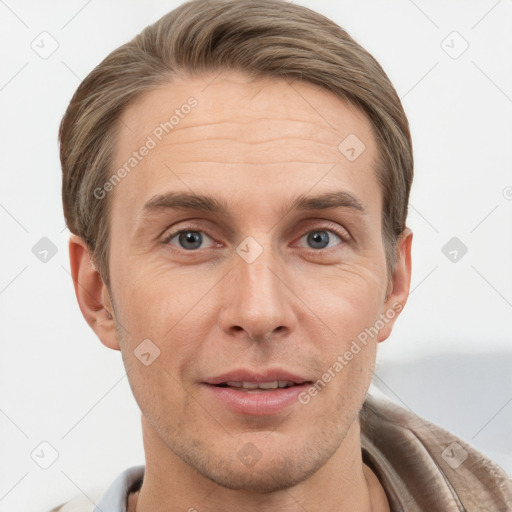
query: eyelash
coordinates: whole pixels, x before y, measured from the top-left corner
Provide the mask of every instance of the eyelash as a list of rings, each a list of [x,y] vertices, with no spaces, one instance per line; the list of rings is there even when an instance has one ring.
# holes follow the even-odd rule
[[[351,238],[350,234],[345,229],[340,229],[338,225],[329,223],[325,226],[310,229],[305,232],[298,238],[299,240],[309,233],[317,231],[324,231],[332,233],[341,239],[341,243],[336,245],[336,246],[325,249],[321,249],[305,248],[305,249],[317,254],[322,252],[325,253],[336,248],[340,245],[344,245],[350,242]],[[167,234],[162,241],[162,244],[166,245],[170,245],[170,241],[176,236],[182,233],[191,232],[197,232],[205,234],[211,239],[214,240],[204,229],[204,227],[196,226],[192,224],[185,227]],[[191,253],[197,252],[201,249],[190,250],[186,250],[180,247],[175,250]]]

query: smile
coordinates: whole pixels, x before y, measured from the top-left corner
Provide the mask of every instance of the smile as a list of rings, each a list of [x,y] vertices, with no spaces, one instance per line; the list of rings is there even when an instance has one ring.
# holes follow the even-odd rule
[[[242,381],[244,382],[231,381],[219,384],[217,385],[220,387],[227,387],[241,389],[249,392],[254,391],[261,391],[266,390],[281,389],[290,387],[296,385],[293,381],[276,381],[262,382],[252,382]]]

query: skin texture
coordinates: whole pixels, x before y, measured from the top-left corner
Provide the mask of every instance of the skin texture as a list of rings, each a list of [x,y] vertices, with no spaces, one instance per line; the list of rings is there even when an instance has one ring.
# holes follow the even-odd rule
[[[412,233],[406,228],[396,247],[399,259],[392,276],[387,276],[381,221],[382,197],[373,168],[378,150],[369,121],[363,113],[316,85],[273,79],[253,80],[238,72],[228,71],[178,78],[141,96],[122,114],[113,169],[120,167],[157,127],[193,95],[198,104],[111,191],[110,291],[95,270],[83,241],[75,235],[70,238],[71,265],[78,301],[84,317],[106,347],[121,351],[132,390],[141,410],[146,463],[145,481],[138,496],[129,501],[133,510],[213,510],[346,511],[389,510],[382,486],[361,458],[359,413],[371,380],[378,343],[387,338],[398,315],[394,315],[308,404],[294,403],[278,414],[255,417],[228,411],[202,383],[205,379],[235,369],[284,368],[315,383],[362,332],[395,305],[405,306],[410,286]],[[144,216],[143,205],[157,195],[172,191],[211,195],[226,202],[230,214],[162,209]],[[288,206],[300,193],[308,196],[335,191],[350,192],[365,208],[364,214],[346,207],[314,211],[290,211]],[[365,144],[365,151],[352,162],[337,147],[351,133]],[[147,338],[161,351],[150,365],[142,364],[133,351]],[[203,245],[194,250],[169,235],[181,229],[201,232]],[[263,251],[249,264],[235,249],[250,235]],[[238,453],[245,446],[255,447],[261,457],[252,465],[244,464]],[[328,247],[312,247],[307,234],[327,231]]]

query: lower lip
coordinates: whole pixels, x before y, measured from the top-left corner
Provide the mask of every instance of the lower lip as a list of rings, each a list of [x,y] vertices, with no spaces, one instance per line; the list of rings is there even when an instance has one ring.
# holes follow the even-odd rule
[[[297,385],[286,388],[281,388],[265,391],[244,391],[238,388],[226,387],[221,387],[209,384],[205,384],[206,388],[210,390],[217,399],[230,410],[237,413],[256,416],[260,416],[277,414],[298,401],[298,395],[308,387],[308,384]]]

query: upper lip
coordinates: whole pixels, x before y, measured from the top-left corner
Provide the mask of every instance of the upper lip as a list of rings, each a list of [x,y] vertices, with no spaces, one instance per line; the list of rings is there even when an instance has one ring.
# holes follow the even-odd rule
[[[305,382],[310,382],[310,380],[286,370],[277,368],[260,371],[254,371],[246,369],[236,369],[211,378],[207,378],[204,382],[211,385],[216,385],[228,382],[251,382],[260,383],[278,381],[290,381],[296,384],[301,384]]]

